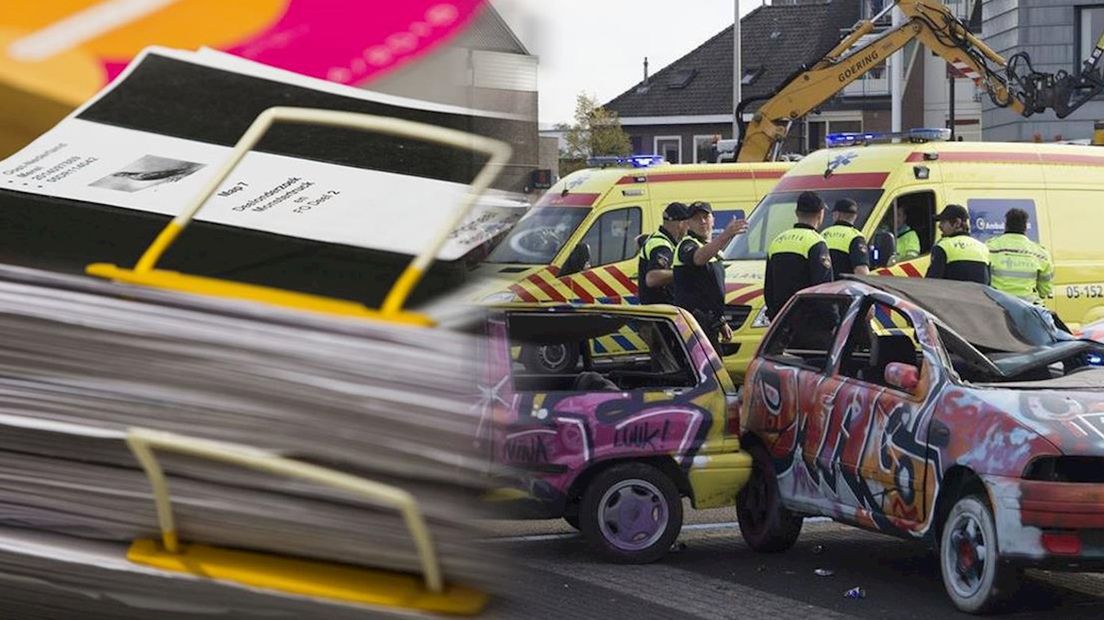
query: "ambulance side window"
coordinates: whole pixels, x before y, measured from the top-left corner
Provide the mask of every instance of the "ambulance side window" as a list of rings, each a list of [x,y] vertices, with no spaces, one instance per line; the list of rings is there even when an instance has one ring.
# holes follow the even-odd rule
[[[894,234],[902,227],[906,225],[918,233],[920,244],[920,256],[929,254],[934,243],[937,229],[934,219],[936,212],[936,202],[935,193],[929,190],[898,195],[891,203],[881,222],[875,230],[875,234],[880,231],[888,231]],[[896,218],[897,204],[904,208],[904,220],[900,221]]]
[[[589,245],[591,260],[591,266],[594,267],[622,261],[636,256],[638,250],[636,239],[641,233],[641,224],[642,214],[639,206],[609,211],[598,218],[584,236],[582,242]]]

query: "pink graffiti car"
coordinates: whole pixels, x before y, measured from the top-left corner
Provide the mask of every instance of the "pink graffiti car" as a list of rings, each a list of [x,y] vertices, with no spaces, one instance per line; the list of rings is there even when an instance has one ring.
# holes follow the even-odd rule
[[[533,518],[563,518],[581,531],[595,549],[609,560],[630,563],[650,562],[663,556],[678,536],[682,522],[682,497],[688,497],[695,508],[730,506],[751,472],[751,459],[739,449],[737,392],[721,361],[691,315],[672,306],[546,306],[522,304],[493,309],[489,322],[489,362],[482,386],[484,425],[480,436],[493,460],[518,473],[512,488],[521,491],[510,505],[512,515]],[[558,373],[516,352],[522,347],[567,345],[583,353],[574,366]]]
[[[753,476],[738,498],[737,511],[743,537],[755,551],[782,551],[797,539],[804,515],[822,515],[871,530],[930,542],[937,550],[946,591],[961,611],[982,612],[998,607],[1016,590],[1023,567],[1085,570],[1104,569],[1104,369],[1090,364],[1104,346],[1057,330],[1046,313],[979,284],[870,276],[809,288],[793,298],[772,325],[747,373],[742,400],[742,443],[754,460]]]

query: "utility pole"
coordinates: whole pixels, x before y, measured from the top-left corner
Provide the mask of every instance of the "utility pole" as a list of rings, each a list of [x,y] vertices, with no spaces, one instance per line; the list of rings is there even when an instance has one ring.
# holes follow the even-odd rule
[[[739,119],[736,111],[741,99],[741,84],[742,80],[741,61],[741,41],[740,8],[740,0],[734,0],[733,48],[733,111],[732,134],[732,139],[739,139]]]
[[[903,49],[892,54],[889,61],[889,71],[891,103],[891,131],[895,133],[902,131],[902,85],[904,53]],[[895,5],[891,13],[891,24],[896,29],[901,23],[902,14]]]

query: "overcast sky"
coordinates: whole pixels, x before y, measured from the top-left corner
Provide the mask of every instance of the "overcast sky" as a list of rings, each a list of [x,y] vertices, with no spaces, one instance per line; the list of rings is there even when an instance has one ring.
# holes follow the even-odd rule
[[[653,74],[727,27],[733,20],[734,0],[490,0],[528,49],[540,59],[539,88],[539,113],[542,126],[569,121],[573,113],[576,94],[582,91],[595,95],[603,104],[643,79],[643,57],[648,56],[649,72]],[[741,13],[745,14],[760,4],[761,0],[740,0]]]

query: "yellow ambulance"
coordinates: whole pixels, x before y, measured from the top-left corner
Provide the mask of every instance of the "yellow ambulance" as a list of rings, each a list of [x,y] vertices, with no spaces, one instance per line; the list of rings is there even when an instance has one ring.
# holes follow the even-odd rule
[[[1054,296],[1044,302],[1073,329],[1104,316],[1104,249],[1097,232],[1100,199],[1104,194],[1104,148],[1057,144],[947,142],[936,139],[944,130],[917,130],[896,144],[866,144],[873,136],[836,136],[839,146],[816,151],[793,166],[750,215],[748,233],[736,238],[725,251],[727,315],[735,333],[732,343],[723,344],[721,353],[733,378],[741,378],[767,327],[762,289],[767,246],[776,235],[794,224],[796,197],[805,190],[817,191],[829,206],[842,197],[857,201],[860,210],[856,224],[870,243],[875,274],[921,277],[928,269],[930,248],[940,235],[933,216],[949,202],[967,206],[973,236],[984,241],[1003,232],[1004,214],[1011,208],[1023,208],[1030,216],[1028,236],[1050,250],[1055,267]],[[921,245],[920,257],[895,261],[895,232],[906,226],[917,232]],[[824,226],[832,222],[829,213]]]
[[[661,164],[644,167],[610,167],[575,171],[554,184],[486,258],[478,274],[482,279],[476,301],[486,302],[637,303],[637,237],[659,229],[663,210],[669,202],[708,201],[713,205],[717,227],[723,227],[736,209],[748,213],[793,164],[780,162],[755,164]]]

